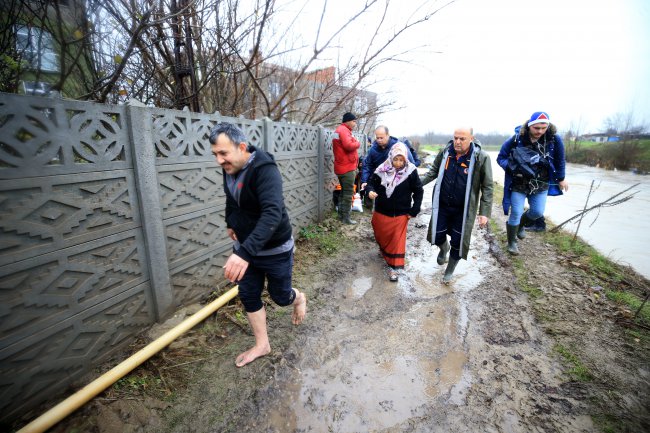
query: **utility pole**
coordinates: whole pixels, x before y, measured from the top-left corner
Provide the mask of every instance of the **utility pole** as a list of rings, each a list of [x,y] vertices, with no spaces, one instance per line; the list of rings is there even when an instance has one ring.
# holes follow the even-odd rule
[[[174,41],[174,58],[175,64],[173,65],[174,81],[174,100],[175,108],[180,109],[189,106],[192,111],[199,112],[198,90],[195,73],[192,37],[191,18],[191,14],[189,6],[189,0],[171,0],[170,8]],[[189,77],[189,85],[186,87],[186,82]]]

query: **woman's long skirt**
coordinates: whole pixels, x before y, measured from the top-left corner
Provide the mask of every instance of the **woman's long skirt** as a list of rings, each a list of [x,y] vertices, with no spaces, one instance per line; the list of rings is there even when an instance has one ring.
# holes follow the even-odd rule
[[[371,221],[374,232],[375,238],[380,248],[381,253],[388,265],[395,269],[400,269],[404,267],[407,227],[409,219],[407,215],[392,217],[384,215],[375,211]]]

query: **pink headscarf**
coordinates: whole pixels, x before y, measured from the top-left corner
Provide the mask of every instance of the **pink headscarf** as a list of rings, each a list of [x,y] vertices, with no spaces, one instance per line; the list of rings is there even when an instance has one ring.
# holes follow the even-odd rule
[[[404,143],[400,142],[396,142],[390,149],[388,159],[383,162],[374,172],[381,178],[381,184],[386,188],[386,196],[390,198],[395,188],[406,179],[416,168],[414,164],[409,161],[408,156],[409,151]],[[402,155],[405,160],[405,164],[401,169],[397,170],[393,165],[393,158],[398,155]]]

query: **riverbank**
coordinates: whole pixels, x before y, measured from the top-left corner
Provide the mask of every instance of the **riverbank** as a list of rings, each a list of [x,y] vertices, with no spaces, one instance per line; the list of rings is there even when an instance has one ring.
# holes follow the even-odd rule
[[[565,143],[567,161],[569,162],[607,169],[608,170],[619,170],[630,171],[641,174],[648,174],[650,171],[650,140],[624,139],[620,141],[596,143],[587,141],[581,141]]]
[[[612,263],[582,243],[570,244],[570,235],[532,234],[519,246],[523,254],[515,258],[504,253],[503,219],[495,206],[490,231],[476,231],[469,262],[461,262],[452,286],[440,285],[441,267],[429,269],[436,252],[423,241],[427,210],[409,227],[408,277],[396,285],[384,281],[367,213],[355,215],[362,223],[352,229],[331,219],[303,230],[297,245],[294,283],[309,295],[309,312],[304,326],[290,326],[290,310],[269,305],[268,320],[273,353],[240,370],[233,366],[235,356],[253,342],[239,303],[231,303],[56,427],[52,432],[223,432],[246,431],[255,423],[274,426],[262,431],[304,431],[305,418],[297,419],[296,414],[320,417],[313,423],[328,422],[342,432],[355,413],[345,400],[346,393],[362,392],[366,370],[353,368],[368,363],[384,373],[371,386],[387,383],[386,398],[364,412],[383,414],[367,422],[386,422],[368,431],[432,431],[444,425],[468,432],[507,430],[513,431],[606,432],[647,431],[650,426],[650,368],[650,305],[635,315],[649,282],[626,267]],[[428,356],[414,365],[386,355],[410,347],[410,338]],[[427,400],[411,401],[413,411],[390,396],[404,386],[408,396],[420,391],[419,380],[436,384],[422,389]],[[390,382],[401,368],[431,374],[406,382]],[[295,413],[268,411],[273,402],[290,400],[286,396],[298,396],[289,406]],[[351,364],[347,351],[358,345],[366,356]],[[375,348],[366,345],[357,335],[380,336]],[[369,393],[356,402],[370,404],[375,397]],[[310,377],[331,364],[326,376]],[[441,349],[448,339],[453,343],[451,353]],[[303,391],[303,382],[323,384]],[[135,350],[154,335],[143,335]],[[333,383],[340,387],[331,394]],[[436,355],[445,360],[438,365]],[[260,410],[268,416],[259,419]],[[414,326],[421,318],[423,326]]]
[[[610,170],[616,170],[629,171],[635,174],[650,174],[650,140],[640,140],[636,139],[613,142],[605,142],[599,143],[588,141],[565,141],[565,153],[567,162]],[[421,152],[425,158],[427,154],[436,154],[445,146],[442,144],[428,144],[420,146],[419,152]],[[483,145],[482,147],[485,151],[498,153],[501,145]]]

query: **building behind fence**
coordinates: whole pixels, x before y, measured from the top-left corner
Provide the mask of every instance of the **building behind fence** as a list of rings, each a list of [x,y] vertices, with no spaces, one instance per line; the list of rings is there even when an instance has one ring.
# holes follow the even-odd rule
[[[331,192],[335,185],[331,143],[334,133],[321,127],[244,119],[139,106],[107,105],[61,99],[0,94],[0,421],[10,420],[47,398],[60,393],[95,366],[122,350],[138,333],[170,315],[178,307],[192,303],[225,286],[222,267],[232,248],[224,223],[225,203],[221,171],[211,153],[208,134],[214,124],[226,120],[243,128],[250,143],[273,154],[283,177],[284,198],[295,230],[321,220],[331,206]]]

